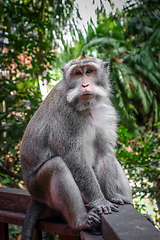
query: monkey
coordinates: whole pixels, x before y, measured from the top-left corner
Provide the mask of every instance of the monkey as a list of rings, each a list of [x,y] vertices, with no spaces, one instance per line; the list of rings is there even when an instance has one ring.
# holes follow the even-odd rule
[[[80,230],[87,229],[93,230],[98,228],[101,223],[100,214],[109,214],[113,211],[118,212],[118,204],[132,204],[132,192],[127,178],[120,164],[117,159],[115,150],[117,138],[117,123],[118,119],[116,111],[111,102],[112,90],[111,83],[109,77],[109,63],[97,58],[88,56],[82,53],[81,56],[65,64],[62,69],[63,73],[63,79],[55,85],[33,116],[30,121],[24,133],[20,150],[20,156],[24,181],[33,199],[31,203],[28,211],[32,212],[32,210],[37,209],[37,214],[27,213],[22,233],[22,240],[31,240],[32,231],[29,229],[35,226],[36,219],[44,205],[61,212],[71,228]],[[90,207],[87,212],[84,202]],[[33,215],[34,220],[30,221]]]

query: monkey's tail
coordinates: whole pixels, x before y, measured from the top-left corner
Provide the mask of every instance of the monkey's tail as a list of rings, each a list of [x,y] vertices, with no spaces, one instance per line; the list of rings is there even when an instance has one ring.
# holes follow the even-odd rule
[[[32,240],[33,238],[33,233],[35,226],[36,228],[37,221],[39,217],[43,211],[45,207],[45,205],[39,202],[34,200],[35,199],[31,199],[31,201],[29,205],[28,210],[27,210],[24,222],[22,230],[22,235],[21,240]]]

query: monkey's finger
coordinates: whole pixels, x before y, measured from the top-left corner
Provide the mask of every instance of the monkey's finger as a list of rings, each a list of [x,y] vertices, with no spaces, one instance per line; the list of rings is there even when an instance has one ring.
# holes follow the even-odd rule
[[[91,226],[94,228],[96,228],[102,224],[98,222],[99,223],[97,223],[93,221],[92,223],[91,221]]]
[[[106,211],[103,213],[107,214],[111,214],[112,210],[111,212],[111,206],[106,206]]]
[[[115,207],[118,208],[118,205],[116,204],[111,204]]]
[[[87,222],[87,228],[90,229],[92,228],[92,221],[88,219]]]
[[[88,223],[91,228],[95,228],[99,226],[100,224],[101,223],[96,223],[93,221],[88,219]]]
[[[100,217],[96,214],[97,215],[91,215],[87,217],[89,218],[87,219],[92,220],[96,222],[101,222],[101,221]]]
[[[96,226],[96,224],[95,223],[91,221],[91,223],[90,221],[91,228],[95,228]]]
[[[102,215],[103,214],[103,210],[101,206],[100,205],[97,209],[99,215]]]
[[[104,205],[103,209],[103,213],[106,214],[112,213],[111,212],[111,211],[110,207],[105,207]]]
[[[119,211],[117,205],[115,206],[116,205],[111,205],[111,210],[115,212],[118,212]]]
[[[121,199],[120,198],[119,203],[120,205],[124,205],[124,201]]]
[[[93,208],[91,211],[97,214],[99,213],[97,213],[98,209],[98,208]]]
[[[97,223],[101,223],[101,218],[99,217],[100,216],[94,213],[92,213],[92,216],[89,216],[89,219],[91,219],[95,222]]]
[[[91,210],[88,215],[88,219],[91,220],[95,221],[96,223],[100,223],[101,221],[101,219],[97,213],[97,210],[96,213],[94,208],[93,211]]]
[[[99,215],[97,213],[93,212],[90,213],[91,217],[92,217],[92,216],[97,218],[100,219]]]
[[[91,229],[94,229],[94,231],[97,227],[97,223],[96,225],[93,221],[91,224]]]

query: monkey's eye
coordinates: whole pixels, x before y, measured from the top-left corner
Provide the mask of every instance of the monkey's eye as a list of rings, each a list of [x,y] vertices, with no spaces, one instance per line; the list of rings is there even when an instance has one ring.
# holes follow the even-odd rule
[[[76,74],[77,75],[81,75],[82,74],[81,71],[76,71],[75,75]]]
[[[93,69],[89,68],[86,70],[86,74],[88,74],[92,72],[92,70]]]

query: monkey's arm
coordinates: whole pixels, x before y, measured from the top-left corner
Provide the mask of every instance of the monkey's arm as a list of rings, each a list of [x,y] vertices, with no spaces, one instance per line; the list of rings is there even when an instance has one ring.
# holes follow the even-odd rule
[[[95,208],[100,214],[104,212],[105,213],[109,213],[112,211],[118,211],[116,205],[106,200],[101,190],[100,186],[98,182],[95,174],[92,167],[90,166],[80,153],[84,151],[80,151],[78,155],[77,151],[75,156],[73,152],[68,153],[65,157],[65,161],[69,167],[71,172],[80,191],[88,202],[88,203],[91,208]]]
[[[117,126],[116,113],[110,102],[106,102],[106,105],[100,110],[104,109],[99,114],[97,113],[96,115],[100,116],[102,120],[101,125],[98,126],[96,141],[97,151],[98,152],[97,159],[95,166],[95,172],[105,198],[114,203],[122,204],[127,203],[132,203],[132,195],[130,186],[123,170],[116,157],[116,153],[115,149],[117,140],[117,133],[116,135]]]
[[[113,203],[123,204],[126,203],[131,203],[132,205],[132,195],[131,188],[130,188],[128,180],[121,166],[116,158],[116,157],[113,151],[111,152],[107,152],[107,153],[101,160],[100,158],[100,163],[96,168],[96,174],[102,190],[106,199],[107,199]]]

